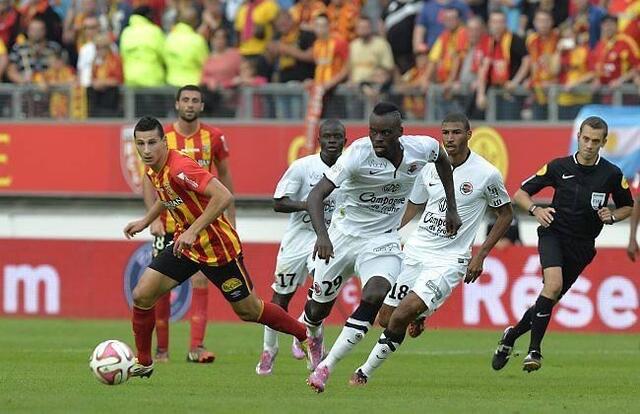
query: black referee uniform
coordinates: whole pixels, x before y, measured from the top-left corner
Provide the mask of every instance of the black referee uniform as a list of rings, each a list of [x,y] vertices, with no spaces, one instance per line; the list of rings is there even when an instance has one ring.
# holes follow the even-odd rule
[[[562,296],[569,290],[580,274],[596,255],[595,240],[602,230],[603,224],[598,215],[598,210],[607,206],[611,197],[617,208],[625,206],[633,206],[633,200],[627,183],[618,167],[599,156],[595,164],[591,166],[579,165],[575,154],[572,156],[555,159],[522,184],[521,189],[532,196],[546,187],[553,187],[555,191],[551,205],[555,210],[554,219],[548,228],[540,226],[538,230],[539,241],[538,246],[542,268],[561,267],[563,276]]]

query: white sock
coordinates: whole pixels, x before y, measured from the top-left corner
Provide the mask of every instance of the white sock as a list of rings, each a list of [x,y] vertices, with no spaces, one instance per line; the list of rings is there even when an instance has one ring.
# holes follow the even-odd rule
[[[264,329],[263,350],[266,350],[273,354],[277,353],[279,347],[278,340],[278,332],[265,325]]]
[[[369,322],[355,319],[349,318],[339,336],[335,342],[329,353],[320,365],[329,367],[329,371],[332,371],[335,365],[342,359],[351,352],[352,349],[361,341],[372,326]]]
[[[380,367],[398,348],[401,344],[389,340],[383,333],[371,352],[365,364],[358,368],[365,375],[369,378],[373,375],[374,371]]]

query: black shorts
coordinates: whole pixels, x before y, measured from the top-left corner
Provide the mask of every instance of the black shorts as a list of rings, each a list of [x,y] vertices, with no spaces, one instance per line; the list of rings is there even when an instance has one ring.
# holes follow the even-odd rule
[[[538,248],[540,259],[542,269],[553,267],[562,267],[563,284],[561,296],[565,294],[577,279],[585,268],[591,263],[596,254],[593,240],[579,240],[560,235],[552,231],[539,227],[538,232],[539,239],[538,244]]]
[[[177,258],[173,253],[172,248],[166,248],[152,260],[149,267],[176,281],[180,284],[184,282],[197,272],[200,271],[219,289],[227,301],[232,302],[236,302],[249,296],[253,288],[251,280],[244,266],[242,255],[240,255],[227,264],[220,266],[210,266],[195,262],[183,256]]]
[[[173,242],[174,237],[174,233],[167,233],[163,236],[154,236],[153,245],[152,257],[154,258],[168,246]]]

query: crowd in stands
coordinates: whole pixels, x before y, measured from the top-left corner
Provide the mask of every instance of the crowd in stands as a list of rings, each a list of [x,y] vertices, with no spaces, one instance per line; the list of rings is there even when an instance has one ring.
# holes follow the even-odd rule
[[[497,87],[497,119],[547,118],[548,86],[559,85],[558,93],[550,96],[558,102],[561,120],[573,118],[581,106],[590,102],[611,102],[611,91],[624,84],[640,86],[640,0],[203,0],[0,0],[0,78],[3,82],[36,85],[48,98],[40,103],[51,116],[70,116],[68,107],[81,111],[83,98],[90,116],[117,116],[122,110],[119,87],[145,88],[202,84],[210,116],[234,116],[241,100],[240,87],[279,83],[321,87],[325,94],[325,115],[361,117],[362,102],[396,98],[410,118],[424,118],[428,89],[436,90],[434,108],[437,117],[456,109],[476,119],[485,116],[488,88]],[[301,101],[294,95],[271,101],[279,117],[301,117]],[[333,92],[339,87],[358,92],[353,99]],[[58,85],[71,88],[72,94],[56,93]],[[628,99],[637,104],[637,92]],[[69,99],[79,102],[69,106]]]

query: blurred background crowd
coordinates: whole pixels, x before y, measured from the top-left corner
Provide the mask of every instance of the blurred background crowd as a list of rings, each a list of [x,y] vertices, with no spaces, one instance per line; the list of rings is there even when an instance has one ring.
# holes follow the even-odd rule
[[[496,102],[493,117],[500,120],[549,119],[549,100],[555,104],[555,119],[573,119],[582,105],[589,103],[638,104],[640,81],[640,0],[297,0],[0,0],[0,78],[6,91],[14,85],[29,85],[28,114],[55,117],[117,117],[123,115],[123,89],[152,90],[198,84],[206,90],[206,116],[239,117],[249,98],[253,116],[301,120],[305,111],[301,92],[317,85],[325,92],[323,115],[361,119],[368,104],[385,98],[401,104],[408,118],[424,119],[430,105],[435,119],[453,110],[463,111],[474,119],[485,119],[489,97]],[[147,111],[171,106],[172,98],[151,92],[135,94],[136,104]],[[276,98],[247,94],[242,90],[263,89],[281,85]],[[625,92],[612,103],[616,90]]]

